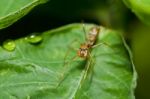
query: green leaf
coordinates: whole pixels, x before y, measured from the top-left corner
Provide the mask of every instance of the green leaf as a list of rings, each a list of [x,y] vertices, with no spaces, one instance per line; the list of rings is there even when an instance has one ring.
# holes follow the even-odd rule
[[[147,24],[150,25],[150,0],[124,0],[125,4],[136,14],[139,18],[140,19]]]
[[[18,99],[74,99],[72,98],[79,99],[134,99],[134,89],[136,85],[136,73],[132,61],[130,53],[125,43],[120,34],[115,31],[111,30],[101,27],[101,31],[97,43],[103,42],[104,44],[96,47],[92,49],[91,53],[91,57],[85,60],[78,57],[76,59],[72,60],[75,55],[76,57],[76,48],[78,49],[81,43],[79,42],[85,42],[83,27],[83,25],[79,24],[72,24],[60,28],[45,32],[40,35],[43,39],[39,44],[35,44],[28,42],[25,38],[21,38],[15,41],[16,46],[15,50],[10,52],[6,50],[2,47],[0,47],[0,99],[11,99],[9,98]],[[87,34],[91,27],[96,26],[91,24],[86,24],[85,27]],[[65,61],[69,63],[64,65],[64,64]]]
[[[0,29],[1,29],[5,28],[9,26],[21,18],[25,15],[36,6],[42,3],[44,3],[49,0],[1,0],[0,3]]]

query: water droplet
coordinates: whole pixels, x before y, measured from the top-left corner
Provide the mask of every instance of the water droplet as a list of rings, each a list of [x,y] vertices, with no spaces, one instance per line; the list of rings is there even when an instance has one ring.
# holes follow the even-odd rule
[[[16,45],[14,41],[10,39],[3,42],[3,48],[7,50],[8,51],[13,51],[16,47]]]
[[[43,39],[39,34],[32,34],[30,35],[24,39],[31,43],[34,44],[40,43]]]

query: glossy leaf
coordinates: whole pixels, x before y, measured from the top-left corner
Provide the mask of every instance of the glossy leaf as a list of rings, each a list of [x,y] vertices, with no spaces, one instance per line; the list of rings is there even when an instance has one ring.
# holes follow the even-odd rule
[[[0,29],[5,28],[9,26],[21,18],[25,15],[32,9],[36,6],[47,1],[48,0],[1,0],[0,3]]]
[[[150,25],[150,0],[124,0],[125,4],[140,18],[143,22],[149,25]]]
[[[85,42],[85,37],[82,24],[72,24],[67,26],[45,32],[41,35],[43,39],[41,43],[35,44],[30,43],[23,38],[21,38],[15,41],[16,45],[15,50],[11,52],[6,50],[1,47],[0,48],[0,98],[3,99],[15,98],[20,99],[74,99],[72,98],[79,99],[134,99],[134,90],[136,83],[136,73],[133,65],[132,60],[131,54],[126,45],[120,34],[115,31],[111,30],[101,27],[101,31],[97,43],[103,42],[103,44],[92,49],[91,53],[91,57],[86,60],[82,59],[78,57],[73,60],[73,57],[76,56],[76,50],[73,49],[79,48],[80,44]],[[95,25],[87,24],[86,23],[85,28],[88,34],[89,29]],[[69,63],[64,65],[64,61],[65,62]]]

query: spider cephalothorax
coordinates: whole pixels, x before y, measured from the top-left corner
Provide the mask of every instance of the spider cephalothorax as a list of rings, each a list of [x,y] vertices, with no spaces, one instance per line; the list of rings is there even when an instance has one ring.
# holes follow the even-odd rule
[[[85,44],[81,44],[80,49],[79,47],[78,53],[77,53],[79,57],[83,58],[87,58],[87,57],[89,53],[89,48],[88,44],[84,43]]]

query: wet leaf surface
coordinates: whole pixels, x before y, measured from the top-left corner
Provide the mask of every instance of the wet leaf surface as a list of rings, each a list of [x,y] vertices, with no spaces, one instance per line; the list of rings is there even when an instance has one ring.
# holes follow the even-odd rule
[[[25,38],[21,38],[15,41],[16,47],[14,51],[8,51],[1,47],[0,48],[0,99],[11,99],[9,98],[17,99],[73,99],[71,98],[79,99],[134,99],[134,90],[136,83],[136,73],[132,61],[132,57],[128,48],[120,34],[115,31],[101,27],[101,31],[96,44],[102,42],[104,44],[96,47],[91,50],[91,57],[86,60],[78,58],[74,60],[71,59],[78,53],[74,49],[78,49],[81,43],[84,42],[84,33],[82,24],[72,24],[42,33],[40,34],[43,39],[41,43],[35,45],[28,42],[26,42]],[[95,25],[89,24],[85,24],[85,29],[88,34],[89,29]],[[68,66],[64,65],[64,61],[68,61]],[[68,53],[65,60],[64,60],[66,53]]]

